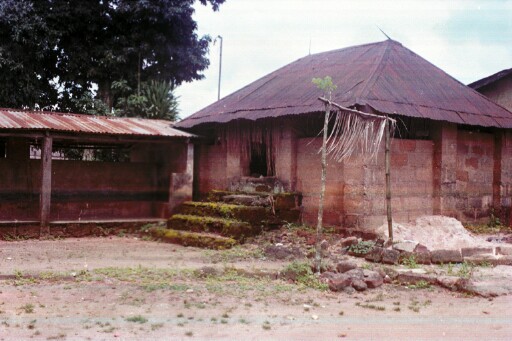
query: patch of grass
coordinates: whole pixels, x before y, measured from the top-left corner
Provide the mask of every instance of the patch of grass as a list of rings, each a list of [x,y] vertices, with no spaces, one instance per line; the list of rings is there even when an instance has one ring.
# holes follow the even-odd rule
[[[419,267],[416,260],[416,256],[413,254],[410,255],[410,256],[402,258],[401,263],[403,265],[407,267],[407,268],[414,269]]]
[[[327,291],[328,287],[327,283],[321,282],[314,274],[310,264],[307,262],[302,262],[294,261],[285,267],[283,271],[284,276],[293,280],[298,284],[306,287],[323,291]]]
[[[249,324],[249,323],[245,318],[241,318],[237,321],[239,321],[239,323],[245,324]]]
[[[34,313],[34,308],[36,307],[32,304],[30,303],[28,303],[24,305],[19,308],[20,309],[24,311],[24,312],[28,314],[33,313]]]
[[[268,321],[264,321],[263,325],[262,326],[263,329],[266,330],[270,330],[271,328],[270,322]]]
[[[133,316],[125,318],[126,321],[129,322],[139,323],[142,324],[147,322],[148,320],[148,319],[141,315],[136,315],[134,316]]]
[[[380,306],[372,304],[367,304],[369,303],[363,304],[362,304],[359,302],[358,301],[355,305],[360,307],[362,308],[371,309],[379,311],[383,311],[387,309],[383,306]]]
[[[415,283],[416,284],[411,284],[407,285],[407,288],[412,289],[427,289],[431,288],[431,284],[428,282],[424,280],[421,280]]]
[[[473,272],[474,267],[472,264],[465,261],[464,262],[460,264],[457,274],[460,277],[466,279],[470,278]]]
[[[227,320],[223,318],[223,319],[220,320],[221,324],[226,324],[229,322]]]
[[[184,334],[187,336],[192,337],[193,336],[193,332],[192,331],[188,331]]]
[[[370,252],[375,246],[375,242],[373,241],[361,241],[356,244],[350,245],[348,249],[348,251],[356,254],[363,255],[364,255]]]
[[[260,259],[264,258],[264,252],[259,248],[254,248],[252,249],[245,247],[237,245],[230,249],[218,251],[212,250],[208,250],[204,251],[204,255],[210,262],[215,263],[227,263],[240,261],[244,261],[254,259]]]

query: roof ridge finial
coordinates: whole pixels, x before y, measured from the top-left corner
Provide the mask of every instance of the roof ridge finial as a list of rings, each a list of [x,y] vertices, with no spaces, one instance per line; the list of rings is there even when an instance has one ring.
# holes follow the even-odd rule
[[[383,34],[387,37],[388,40],[394,40],[388,36],[378,25],[377,27],[382,33]]]

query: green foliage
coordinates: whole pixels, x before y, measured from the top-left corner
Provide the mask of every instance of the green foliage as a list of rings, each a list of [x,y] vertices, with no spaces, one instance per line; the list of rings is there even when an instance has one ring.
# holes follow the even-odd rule
[[[40,0],[2,0],[0,6],[0,82],[10,85],[0,88],[0,105],[4,107],[41,107],[74,112],[92,110],[88,98],[97,86],[96,99],[102,99],[108,109],[116,102],[111,90],[112,81],[126,79],[131,88],[139,88],[142,83],[151,80],[169,82],[175,86],[204,77],[202,73],[209,65],[208,54],[210,36],[197,36],[197,25],[193,17],[195,0],[106,0],[98,1]],[[215,12],[225,0],[198,0],[202,5],[211,5]],[[162,115],[161,107],[151,108],[152,115]],[[95,107],[94,112],[103,110]]]
[[[136,316],[127,317],[125,320],[129,322],[139,323],[142,324],[147,322],[149,320],[143,316],[139,315],[134,315]]]
[[[349,252],[352,252],[356,254],[364,255],[370,252],[375,246],[375,242],[373,241],[361,241],[356,244],[350,245],[348,249]]]
[[[115,107],[116,115],[122,116],[137,117],[156,119],[164,119],[173,121],[178,118],[178,103],[177,98],[173,93],[174,88],[170,82],[152,80],[142,84],[140,92],[136,92],[133,88],[129,86],[126,80],[112,82],[112,88],[115,94],[118,94],[118,99]]]
[[[283,274],[288,278],[292,279],[296,283],[302,285],[306,287],[324,291],[328,289],[328,287],[326,283],[320,281],[314,274],[311,265],[307,262],[301,262],[295,261],[284,267]]]
[[[401,264],[411,269],[419,268],[418,267],[418,265],[416,261],[416,256],[413,254],[412,254],[407,257],[403,257],[401,260]]]
[[[415,283],[416,284],[411,284],[407,286],[407,288],[412,289],[427,289],[431,287],[431,284],[428,282],[424,280],[421,280]]]
[[[338,88],[337,87],[337,86],[333,84],[331,76],[327,76],[322,79],[323,78],[313,78],[312,81],[320,90],[324,91],[324,93],[328,95]]]

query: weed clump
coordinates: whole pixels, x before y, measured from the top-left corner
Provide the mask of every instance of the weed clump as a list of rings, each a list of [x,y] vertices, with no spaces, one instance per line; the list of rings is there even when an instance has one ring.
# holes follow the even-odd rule
[[[286,267],[282,273],[285,279],[291,280],[297,284],[302,285],[306,287],[324,291],[328,289],[328,285],[325,283],[320,281],[314,274],[312,268],[310,264],[306,262],[301,262],[295,261],[286,266]]]

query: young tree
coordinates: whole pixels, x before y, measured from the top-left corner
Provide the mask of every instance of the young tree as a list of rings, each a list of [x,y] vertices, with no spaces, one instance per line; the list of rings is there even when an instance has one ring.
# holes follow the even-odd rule
[[[329,118],[331,110],[331,105],[332,93],[337,87],[333,83],[331,77],[327,76],[324,78],[315,78],[311,81],[321,90],[322,90],[329,101],[325,105],[325,111],[323,131],[323,136],[321,152],[321,186],[316,233],[316,242],[315,265],[316,272],[320,274],[321,268],[321,239],[323,231],[323,214],[327,167],[327,150],[328,128]]]

